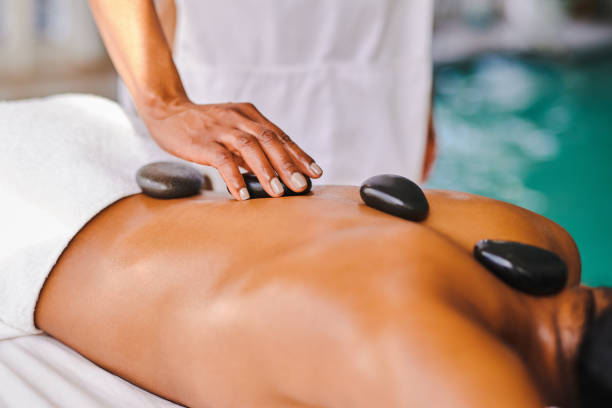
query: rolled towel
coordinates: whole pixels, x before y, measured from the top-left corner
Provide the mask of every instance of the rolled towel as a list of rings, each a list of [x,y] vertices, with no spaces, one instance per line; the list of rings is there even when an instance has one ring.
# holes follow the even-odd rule
[[[149,139],[138,136],[121,108],[110,100],[90,95],[62,95],[49,98],[0,103],[0,239],[0,339],[40,332],[34,326],[34,311],[40,290],[53,266],[74,235],[97,213],[120,198],[139,192],[134,176],[139,167],[148,162],[169,158]]]

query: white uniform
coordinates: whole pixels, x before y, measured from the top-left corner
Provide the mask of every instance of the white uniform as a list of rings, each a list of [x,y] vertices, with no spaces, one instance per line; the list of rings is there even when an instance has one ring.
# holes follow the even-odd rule
[[[320,164],[325,172],[324,183],[359,184],[367,177],[382,173],[396,173],[420,181],[430,106],[432,69],[431,64],[432,0],[177,0],[178,15],[175,49],[175,60],[189,97],[196,103],[253,102],[263,114],[280,127]]]

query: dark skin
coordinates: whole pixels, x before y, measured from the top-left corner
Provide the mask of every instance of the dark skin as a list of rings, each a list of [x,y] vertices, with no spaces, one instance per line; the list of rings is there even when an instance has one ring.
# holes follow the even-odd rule
[[[185,199],[164,201],[137,195],[120,200],[93,219],[73,240],[50,275],[41,294],[36,313],[36,325],[96,363],[154,393],[192,407],[477,407],[540,408],[546,405],[575,406],[576,391],[571,369],[587,318],[591,296],[595,300],[594,317],[609,304],[607,292],[579,286],[580,258],[571,237],[558,225],[532,212],[501,202],[462,193],[426,191],[432,212],[424,223],[407,222],[364,206],[355,187],[316,187],[310,196],[237,202],[213,193]],[[557,296],[535,298],[510,289],[475,261],[471,253],[474,243],[483,238],[519,241],[552,250],[568,263],[570,277],[567,288]]]

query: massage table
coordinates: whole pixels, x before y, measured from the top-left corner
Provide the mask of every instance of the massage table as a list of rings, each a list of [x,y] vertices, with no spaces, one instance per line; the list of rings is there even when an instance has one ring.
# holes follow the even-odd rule
[[[63,407],[104,408],[117,407],[128,408],[176,408],[180,406],[152,394],[99,367],[76,352],[48,335],[42,334],[21,337],[0,341],[0,408],[32,408]]]

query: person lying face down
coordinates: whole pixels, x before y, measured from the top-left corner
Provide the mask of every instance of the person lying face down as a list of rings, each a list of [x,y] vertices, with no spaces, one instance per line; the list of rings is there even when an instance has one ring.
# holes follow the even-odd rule
[[[309,196],[239,202],[212,193],[176,200],[156,200],[139,194],[124,198],[97,215],[75,237],[50,274],[35,309],[37,326],[108,370],[160,396],[191,407],[509,407],[603,407],[612,404],[612,381],[609,345],[612,340],[612,290],[580,286],[580,259],[574,242],[562,228],[537,214],[505,203],[468,194],[431,190],[425,192],[430,205],[430,216],[422,223],[409,222],[364,206],[355,187],[327,186],[315,187]],[[553,251],[567,263],[569,274],[568,286],[555,296],[535,297],[513,290],[488,271],[472,257],[472,246],[481,239],[497,239],[521,242]]]

